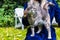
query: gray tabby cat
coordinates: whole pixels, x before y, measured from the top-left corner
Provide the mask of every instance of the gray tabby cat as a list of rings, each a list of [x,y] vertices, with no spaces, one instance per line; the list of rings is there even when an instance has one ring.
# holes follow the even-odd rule
[[[48,10],[48,5],[55,5],[53,3],[49,2],[46,0],[42,0],[41,3],[41,5],[38,1],[34,0],[33,1],[31,0],[28,2],[28,6],[26,10],[25,9],[25,13],[28,13],[25,15],[28,15],[28,20],[30,24],[32,33],[31,36],[34,36],[35,35],[34,28],[36,26],[38,26],[39,29],[38,30],[36,33],[40,33],[42,28],[43,23],[44,24],[48,32],[48,39],[49,39],[53,38],[51,36],[50,24],[51,26],[50,22],[50,18]]]

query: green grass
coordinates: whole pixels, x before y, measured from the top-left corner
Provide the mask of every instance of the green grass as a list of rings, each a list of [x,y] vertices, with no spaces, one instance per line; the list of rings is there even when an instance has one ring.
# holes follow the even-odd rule
[[[15,29],[14,27],[10,27],[4,28],[6,27],[0,27],[0,40],[24,40],[26,36],[27,29],[22,30],[20,29]],[[60,28],[55,28],[56,30],[57,40],[60,40]]]
[[[60,28],[56,28],[55,27],[56,31],[57,40],[60,40]]]
[[[4,28],[0,27],[0,40],[24,40],[26,35],[26,29],[24,30],[18,29],[14,29],[16,28],[10,27]]]

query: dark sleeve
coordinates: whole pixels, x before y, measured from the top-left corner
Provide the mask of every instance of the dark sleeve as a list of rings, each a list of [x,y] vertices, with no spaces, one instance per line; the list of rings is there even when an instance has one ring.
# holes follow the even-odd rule
[[[24,10],[27,8],[28,4],[26,4],[29,2],[27,2],[25,3],[24,4]]]
[[[54,5],[55,4],[54,8],[55,8],[54,12],[55,10],[55,18],[57,23],[60,23],[60,9],[58,3],[54,0],[53,1]]]
[[[23,17],[22,20],[22,24],[23,22],[24,26],[28,26],[29,24],[27,17]],[[27,3],[28,2],[24,3],[24,11],[26,9],[28,5],[27,4]]]
[[[53,1],[53,3],[56,5],[54,7],[56,11],[60,12],[60,9],[58,3],[54,0]]]
[[[48,0],[48,2],[52,2],[52,0]]]

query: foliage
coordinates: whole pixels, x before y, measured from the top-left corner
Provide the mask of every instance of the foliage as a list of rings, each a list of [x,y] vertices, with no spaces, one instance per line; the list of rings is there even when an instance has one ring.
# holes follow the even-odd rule
[[[60,0],[57,0],[57,2],[60,8]]]
[[[16,29],[13,27],[6,27],[8,28],[4,27],[0,27],[0,40],[24,40],[26,35],[27,30],[26,29],[22,30],[20,29]]]
[[[17,7],[23,7],[23,3],[27,0],[23,1],[25,0],[0,0],[0,24],[1,28],[3,26],[14,26],[14,9]]]

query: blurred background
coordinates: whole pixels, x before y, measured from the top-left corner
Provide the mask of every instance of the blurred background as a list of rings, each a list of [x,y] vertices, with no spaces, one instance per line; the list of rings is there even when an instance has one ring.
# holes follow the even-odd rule
[[[23,30],[19,29],[16,29],[14,28],[15,24],[14,12],[15,8],[23,8],[25,2],[29,0],[0,0],[0,40],[24,40],[25,36],[26,36],[27,28]],[[60,40],[60,31],[59,33],[60,29],[60,28],[55,27],[57,36],[57,40]],[[60,0],[56,0],[56,1],[58,4],[60,8]],[[23,34],[23,32],[24,32],[24,33]]]
[[[0,0],[0,25],[1,27],[10,26],[14,26],[14,9],[18,7],[20,8],[23,7],[25,1],[26,2],[28,0]]]

